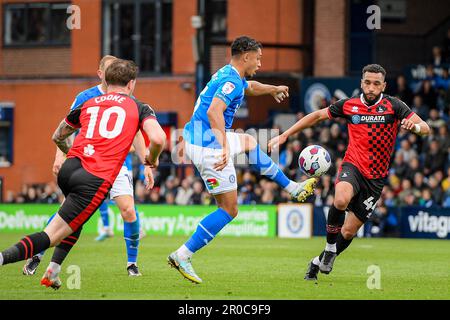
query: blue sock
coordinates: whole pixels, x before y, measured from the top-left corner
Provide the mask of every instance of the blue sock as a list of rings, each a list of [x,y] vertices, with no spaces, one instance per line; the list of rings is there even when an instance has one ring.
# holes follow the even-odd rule
[[[137,217],[135,221],[130,223],[128,222],[124,222],[124,237],[127,251],[128,263],[136,263],[138,254],[139,238],[140,224],[139,217],[136,210],[136,217]]]
[[[269,178],[275,182],[283,188],[287,187],[291,181],[282,171],[272,160],[267,154],[263,152],[258,144],[255,149],[247,151],[247,153],[249,160],[249,164],[257,169],[260,174]]]
[[[103,225],[105,228],[109,227],[109,219],[108,206],[106,202],[107,201],[103,201],[99,208],[100,213]]]
[[[214,239],[218,232],[230,222],[232,221],[233,217],[228,214],[225,210],[219,208],[207,216],[200,222],[196,230],[189,240],[184,245],[193,253],[197,251]]]
[[[47,227],[54,218],[58,212],[57,212],[53,214],[48,220],[46,224]],[[42,256],[45,254],[46,250],[41,251],[39,254],[38,254],[42,260]]]

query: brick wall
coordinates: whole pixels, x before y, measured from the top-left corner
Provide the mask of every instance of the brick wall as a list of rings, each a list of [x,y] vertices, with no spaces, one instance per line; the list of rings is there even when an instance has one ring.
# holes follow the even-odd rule
[[[70,75],[71,69],[71,48],[37,48],[15,49],[9,48],[3,50],[1,63],[2,65],[3,76],[45,76],[66,75]]]
[[[323,76],[345,76],[346,67],[347,25],[346,17],[347,13],[347,9],[346,0],[317,0],[315,3],[315,34],[314,57],[314,76],[320,77]]]

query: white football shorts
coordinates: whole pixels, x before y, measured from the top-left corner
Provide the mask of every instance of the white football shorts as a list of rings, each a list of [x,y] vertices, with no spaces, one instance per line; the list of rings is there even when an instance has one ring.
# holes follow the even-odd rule
[[[121,170],[116,178],[110,191],[110,199],[113,199],[118,196],[127,195],[134,196],[133,187],[133,177],[132,172],[130,172],[126,166],[122,166]]]
[[[225,132],[230,150],[230,158],[225,168],[221,171],[217,171],[214,169],[214,165],[219,159],[222,153],[222,149],[216,149],[203,147],[191,144],[187,142],[185,144],[186,155],[189,157],[198,170],[204,182],[209,193],[213,195],[219,194],[235,190],[237,190],[236,173],[233,161],[234,156],[241,153],[242,151],[239,135],[237,133],[229,132]]]

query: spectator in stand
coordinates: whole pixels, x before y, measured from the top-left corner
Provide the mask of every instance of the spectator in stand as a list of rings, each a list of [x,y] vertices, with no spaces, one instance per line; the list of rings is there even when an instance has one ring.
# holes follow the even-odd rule
[[[189,204],[192,195],[194,191],[191,187],[192,182],[191,184],[192,179],[193,178],[189,177],[182,180],[181,185],[177,190],[177,195],[175,199],[175,203],[178,205],[185,205]]]
[[[447,170],[447,176],[442,181],[441,186],[444,192],[446,192],[450,190],[450,167],[448,167]]]
[[[175,196],[173,192],[167,192],[165,195],[165,204],[170,205],[174,205],[175,203]]]
[[[295,140],[292,142],[293,160],[291,163],[288,167],[288,177],[292,179],[297,180],[296,177],[300,170],[299,169],[298,161],[295,159],[298,159],[300,154],[302,150],[302,145],[300,141],[299,140]]]
[[[335,123],[334,122],[331,126],[330,131],[330,139],[329,144],[328,144],[330,149],[329,152],[333,153],[336,149],[337,151],[337,146],[339,141],[342,140],[342,133],[339,124]]]
[[[411,107],[412,111],[416,113],[418,115],[423,119],[428,119],[430,110],[428,106],[423,103],[423,100],[421,96],[419,95],[415,95],[413,99],[413,102]]]
[[[238,204],[242,205],[243,204],[256,204],[256,197],[254,193],[253,192],[253,184],[251,183],[246,183],[241,189],[239,194],[238,197]]]
[[[418,155],[419,157],[422,149],[422,139],[418,136],[413,134],[409,134],[407,139],[409,142],[412,149],[415,150]]]
[[[193,193],[192,195],[190,204],[202,204],[202,202],[203,183],[197,180],[193,183]]]
[[[330,129],[326,127],[320,130],[319,137],[319,144],[321,145],[328,150],[329,148],[330,150],[330,144],[331,136]]]
[[[44,191],[41,195],[40,197],[40,201],[41,203],[54,204],[58,204],[59,202],[59,194],[58,194],[56,186],[54,182],[53,182],[46,184],[44,187]]]
[[[415,173],[413,180],[413,185],[416,189],[421,191],[427,186],[425,182],[425,178],[424,174],[420,171],[419,171]]]
[[[432,84],[432,80],[431,80],[425,79],[427,80],[423,80],[419,91],[417,94],[421,96],[424,104],[428,106],[431,109],[436,109],[437,107],[437,93]]]
[[[443,124],[439,127],[438,132],[436,139],[438,140],[441,150],[443,150],[445,153],[450,147],[450,138],[447,124]]]
[[[438,110],[434,109],[430,111],[429,119],[426,121],[429,126],[434,129],[434,132],[437,132],[442,125],[446,125],[445,121],[440,117],[439,112]]]
[[[430,176],[428,179],[428,185],[431,190],[431,192],[432,196],[436,203],[437,203],[441,204],[443,200],[444,194],[443,189],[442,191],[440,183],[434,176]]]
[[[413,181],[416,173],[421,170],[420,165],[420,163],[418,157],[416,157],[412,159],[407,163],[406,162],[407,168],[405,174],[405,178],[409,179],[409,180]]]
[[[393,95],[397,97],[404,102],[409,106],[411,105],[413,98],[413,93],[407,83],[405,75],[401,75],[397,77],[397,89]]]
[[[404,178],[406,174],[407,168],[403,158],[403,154],[399,152],[395,153],[395,156],[393,164],[391,165],[390,174],[397,176],[399,178]]]
[[[446,62],[445,61],[442,51],[442,48],[439,46],[433,46],[432,51],[432,59],[431,57],[430,63],[435,67],[439,67]]]
[[[399,150],[397,151],[396,156],[401,153],[403,161],[405,164],[409,164],[413,158],[414,159],[418,157],[418,156],[417,152],[413,149],[412,149],[409,141],[408,140],[405,140],[401,141],[401,146]]]
[[[159,192],[158,188],[153,188],[150,193],[149,199],[150,203],[155,204],[161,204],[162,202],[162,200],[160,196],[160,192]]]
[[[436,82],[438,76],[436,75],[434,66],[431,64],[430,64],[426,66],[426,71],[425,80],[431,81],[430,82],[432,87],[435,88]],[[423,82],[422,80],[421,86],[422,86]],[[421,87],[419,87],[419,91],[420,89]]]
[[[449,87],[450,85],[450,81],[449,72],[448,68],[443,68],[442,70],[442,74],[436,78],[436,88],[439,89],[446,91]]]
[[[27,190],[27,193],[25,197],[25,202],[28,203],[38,203],[39,201],[39,197],[38,197],[36,188],[33,186],[29,186]]]
[[[280,167],[284,172],[285,168],[286,168],[290,166],[293,160],[293,150],[292,141],[291,143],[290,141],[286,143],[285,148],[280,152],[279,161],[279,165]]]
[[[382,192],[384,204],[388,207],[395,207],[396,205],[396,197],[392,189],[388,184],[383,190],[383,194]]]
[[[175,177],[171,175],[170,174],[167,178],[167,179],[163,185],[160,190],[160,195],[164,198],[169,193],[171,193],[175,195],[179,184],[178,182],[178,178]]]
[[[8,203],[14,203],[16,201],[16,197],[15,193],[11,190],[8,190],[6,193],[5,201],[3,202]]]
[[[419,205],[428,208],[435,207],[436,205],[434,200],[432,196],[431,190],[429,188],[425,188],[422,192],[418,202]]]
[[[426,176],[427,176],[434,173],[439,170],[444,170],[445,163],[446,159],[446,155],[442,149],[440,147],[438,140],[434,139],[436,140],[431,141],[429,150],[428,151],[425,156],[424,167],[424,172]]]
[[[141,204],[146,203],[150,201],[149,198],[148,194],[145,189],[144,183],[140,180],[138,180],[135,185],[134,194],[135,198],[135,202]]]

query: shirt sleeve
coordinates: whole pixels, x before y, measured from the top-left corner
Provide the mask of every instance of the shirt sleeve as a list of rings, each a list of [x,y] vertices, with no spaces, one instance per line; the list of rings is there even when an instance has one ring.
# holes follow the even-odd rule
[[[349,99],[342,99],[331,105],[328,108],[328,113],[330,118],[345,117],[344,111],[344,107],[343,109],[345,102]]]
[[[80,120],[81,109],[82,103],[81,105],[70,111],[70,112],[65,119],[65,122],[72,127],[77,129],[81,127]]]
[[[393,99],[392,97],[392,104],[396,117],[401,120],[406,119],[404,118],[409,119],[414,113],[404,102],[399,99],[394,97]]]
[[[70,108],[70,112],[71,111],[75,109],[82,104],[88,100],[89,99],[86,99],[82,93],[81,93],[77,95],[72,104]]]
[[[139,118],[139,122],[141,125],[141,127],[145,120],[150,119],[148,118],[156,119],[156,114],[154,110],[147,104],[140,102],[138,102]]]
[[[218,98],[223,101],[226,105],[227,106],[229,106],[232,101],[242,93],[243,88],[242,90],[243,85],[238,83],[235,81],[227,81],[218,87],[218,88],[214,96],[214,97]]]

